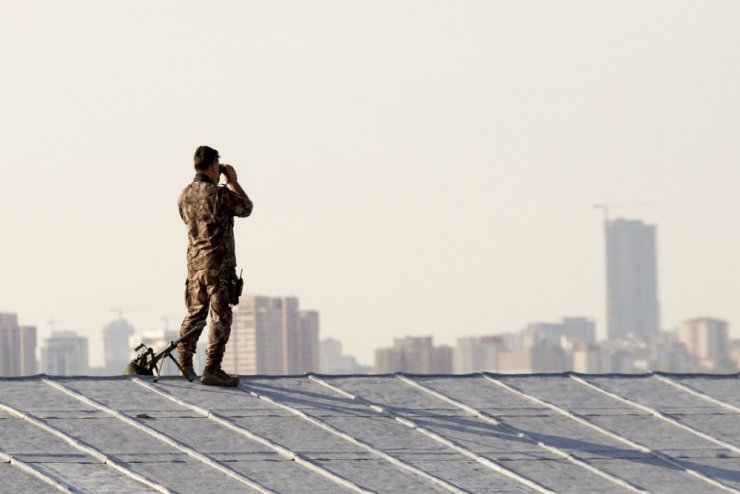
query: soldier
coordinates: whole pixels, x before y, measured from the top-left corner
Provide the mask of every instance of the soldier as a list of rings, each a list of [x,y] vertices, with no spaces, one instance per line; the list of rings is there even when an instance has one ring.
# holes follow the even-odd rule
[[[206,146],[201,146],[196,149],[194,157],[195,177],[179,196],[178,204],[180,215],[187,226],[188,234],[187,264],[188,272],[186,283],[185,298],[188,312],[179,331],[181,336],[196,327],[192,334],[178,345],[180,363],[188,378],[197,378],[193,365],[193,355],[210,309],[210,325],[206,355],[206,363],[201,380],[203,384],[223,386],[237,386],[239,377],[227,374],[220,367],[230,333],[232,320],[232,304],[238,303],[238,294],[233,293],[239,284],[236,274],[235,244],[233,231],[234,217],[247,217],[252,213],[253,204],[238,182],[235,169],[230,165],[220,165],[218,151]],[[226,179],[226,186],[218,186],[219,178],[222,173]]]

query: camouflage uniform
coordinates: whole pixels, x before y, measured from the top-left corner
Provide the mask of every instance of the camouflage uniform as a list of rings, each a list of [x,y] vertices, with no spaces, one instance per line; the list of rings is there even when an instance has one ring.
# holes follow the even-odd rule
[[[230,282],[236,280],[236,264],[234,235],[233,230],[234,216],[245,217],[250,216],[253,205],[249,198],[236,193],[225,187],[218,187],[208,176],[199,173],[180,195],[178,200],[179,212],[188,229],[188,244],[187,255],[188,277],[186,281],[185,300],[188,311],[180,329],[180,336],[184,335],[194,327],[198,328],[190,337],[180,343],[178,349],[182,356],[195,353],[197,342],[206,323],[206,318],[210,310],[210,327],[208,340],[206,365],[220,365],[231,330],[232,312],[230,304]]]

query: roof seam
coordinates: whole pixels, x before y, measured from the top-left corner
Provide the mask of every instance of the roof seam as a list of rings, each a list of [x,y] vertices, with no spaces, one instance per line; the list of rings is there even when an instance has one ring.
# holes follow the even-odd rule
[[[250,487],[263,494],[278,494],[273,491],[263,486],[257,482],[232,469],[207,455],[199,452],[171,437],[150,427],[136,421],[123,412],[116,410],[68,388],[59,383],[47,379],[43,379],[44,382],[51,386],[56,388],[81,402],[108,413],[132,427],[148,434],[164,443],[174,447],[209,466]]]
[[[73,493],[81,492],[73,486],[69,484],[59,477],[48,472],[42,471],[33,465],[13,457],[2,451],[0,451],[0,462],[8,463],[13,467],[25,472],[33,477],[38,479],[62,492]]]
[[[736,413],[740,413],[740,408],[731,404],[708,395],[692,387],[665,377],[659,374],[654,374],[654,378],[671,385],[685,392],[715,404],[724,408],[726,408]]]
[[[540,484],[520,474],[509,469],[490,459],[479,455],[467,448],[434,432],[419,425],[412,420],[394,413],[388,410],[381,405],[349,392],[338,386],[327,382],[320,378],[310,375],[310,378],[331,389],[344,394],[378,412],[382,413],[404,425],[461,454],[487,467],[492,470],[532,489],[544,494],[556,494],[555,492]]]
[[[723,446],[723,442],[683,424],[663,415],[661,412],[628,399],[617,394],[604,389],[575,375],[570,375],[570,378],[581,384],[617,400],[650,413],[657,418],[664,420],[673,425],[677,426]],[[688,473],[706,482],[734,493],[740,494],[740,490],[735,489],[694,469],[682,465],[666,454],[651,449],[651,453],[676,466]],[[733,446],[728,449],[736,450],[740,449]]]
[[[444,393],[440,392],[422,384],[402,374],[398,374],[398,379],[407,384],[470,413],[484,421],[499,426],[508,431],[548,451],[556,453],[571,462],[586,470],[634,492],[648,493],[649,492],[633,484],[628,481],[603,470],[574,455],[554,446],[549,445],[536,439],[525,432],[498,419],[482,411],[457,400]]]
[[[729,449],[736,453],[740,454],[740,448],[715,437],[686,424],[680,422],[673,418],[668,416],[656,409],[642,404],[611,391],[606,390],[598,385],[577,376],[571,376],[571,378],[582,384],[638,409],[642,410],[657,418],[667,422],[674,426],[681,428],[691,433],[725,448]]]
[[[239,388],[250,394],[275,406],[291,412],[297,416],[315,426],[327,431],[380,457],[386,461],[399,468],[419,476],[451,492],[458,494],[468,494],[466,491],[446,481],[393,456],[325,422],[298,409],[250,389],[245,384],[239,384]]]
[[[0,409],[4,409],[52,435],[59,438],[76,449],[85,453],[104,464],[128,477],[152,488],[160,492],[168,494],[173,492],[163,486],[125,467],[116,460],[107,456],[103,452],[81,440],[72,436],[49,424],[42,419],[36,417],[28,412],[24,412],[8,405],[4,403],[0,403]]]
[[[171,401],[201,414],[207,418],[228,429],[270,448],[294,461],[299,465],[337,484],[359,493],[370,494],[374,493],[359,486],[350,480],[334,473],[293,451],[261,435],[256,433],[241,425],[235,423],[230,419],[210,409],[205,409],[173,395],[167,391],[160,389],[134,376],[131,381]]]

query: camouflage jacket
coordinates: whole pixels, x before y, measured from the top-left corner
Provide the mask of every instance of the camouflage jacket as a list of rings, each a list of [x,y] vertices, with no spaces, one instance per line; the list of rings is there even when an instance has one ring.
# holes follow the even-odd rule
[[[233,232],[234,216],[246,217],[251,214],[253,205],[250,199],[234,192],[225,187],[218,187],[208,176],[198,173],[189,185],[185,187],[178,199],[179,213],[186,225],[188,232],[187,264],[189,272],[210,269],[218,270],[236,267],[234,232]]]

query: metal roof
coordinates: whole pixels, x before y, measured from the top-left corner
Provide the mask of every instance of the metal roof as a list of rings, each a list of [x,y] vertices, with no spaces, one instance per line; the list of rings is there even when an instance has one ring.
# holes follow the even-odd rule
[[[719,376],[660,374],[632,375],[501,375],[484,373],[464,376],[403,375],[347,376],[312,375],[288,377],[243,376],[239,388],[208,387],[179,378],[163,378],[157,383],[146,377],[36,377],[0,379],[0,493],[82,492],[275,493],[531,493],[740,493],[740,375]]]

